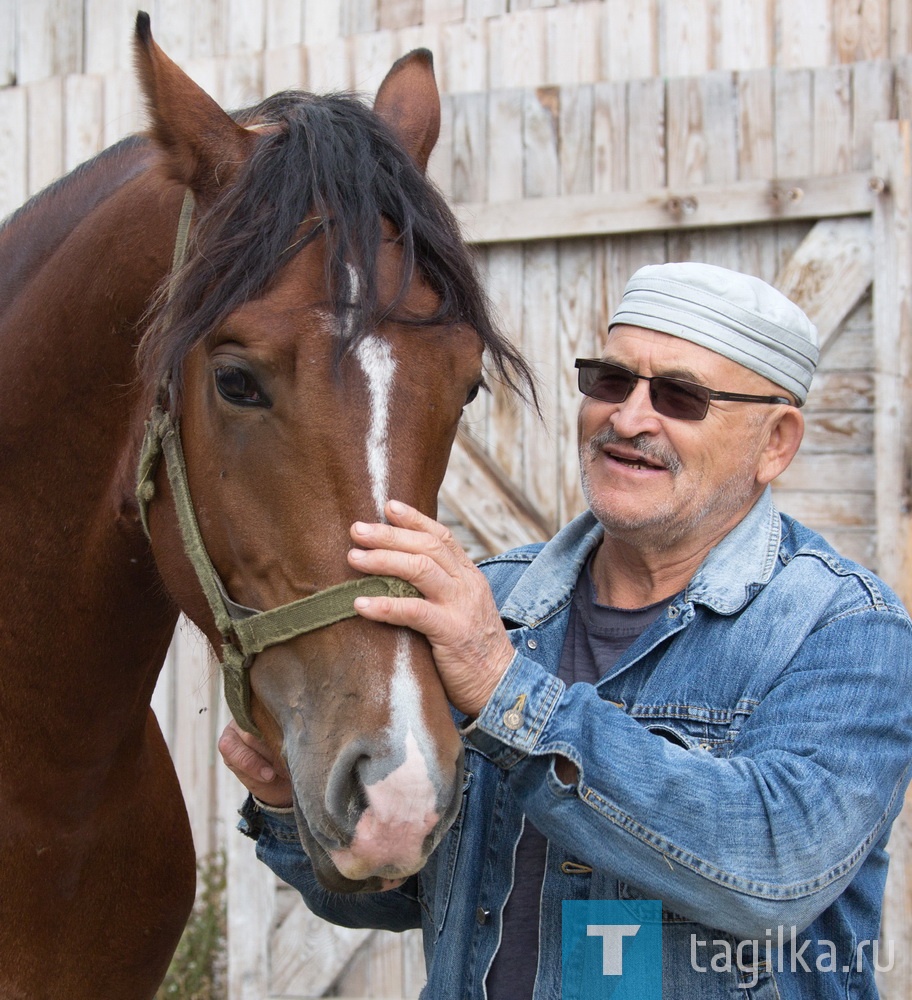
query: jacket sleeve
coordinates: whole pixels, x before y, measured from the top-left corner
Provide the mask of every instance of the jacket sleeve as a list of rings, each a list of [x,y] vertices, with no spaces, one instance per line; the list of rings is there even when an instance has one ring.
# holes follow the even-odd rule
[[[518,652],[468,738],[505,771],[525,812],[542,832],[586,863],[629,882],[678,913],[741,937],[760,938],[777,925],[805,927],[842,893],[873,846],[884,836],[901,806],[912,757],[912,628],[901,611],[872,607],[832,619],[811,633],[743,726],[728,757],[716,757],[704,749],[684,749],[649,731],[619,708],[600,699],[594,686],[579,684],[568,687],[534,661]],[[570,759],[578,770],[576,784],[562,783],[553,766],[557,755]]]
[[[420,906],[417,899],[417,877],[413,876],[397,889],[384,892],[348,894],[330,892],[321,886],[299,839],[293,817],[280,810],[261,808],[249,795],[241,810],[240,831],[256,841],[256,856],[284,881],[299,892],[308,908],[316,915],[337,925],[353,928],[367,928],[401,931],[421,927]]]

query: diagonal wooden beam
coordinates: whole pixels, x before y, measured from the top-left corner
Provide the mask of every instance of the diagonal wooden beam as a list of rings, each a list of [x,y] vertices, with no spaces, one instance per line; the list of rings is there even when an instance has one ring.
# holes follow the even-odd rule
[[[869,216],[822,220],[817,223],[784,266],[774,282],[777,288],[802,308],[817,326],[823,352],[842,323],[871,285],[874,275],[874,248],[872,222]]]
[[[495,554],[520,544],[547,540],[552,533],[545,520],[528,500],[520,488],[507,477],[476,440],[461,427],[451,454],[446,476],[441,491],[441,499],[458,519],[473,531],[488,554]]]

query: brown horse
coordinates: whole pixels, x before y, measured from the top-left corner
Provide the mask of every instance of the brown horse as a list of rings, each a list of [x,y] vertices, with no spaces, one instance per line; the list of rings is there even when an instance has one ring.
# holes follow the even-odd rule
[[[377,520],[390,493],[432,514],[460,413],[481,383],[483,350],[498,376],[522,388],[529,373],[491,324],[477,279],[452,217],[423,174],[439,128],[439,101],[427,52],[414,53],[393,66],[371,112],[353,97],[284,93],[230,118],[160,52],[140,14],[135,51],[152,122],[150,136],[122,141],[28,203],[0,229],[0,448],[1,460],[0,663],[0,998],[133,1000],[153,996],[194,899],[194,851],[174,770],[149,702],[180,608],[198,625],[225,661],[230,702],[242,725],[260,731],[285,757],[293,783],[300,836],[326,886],[345,891],[368,890],[418,869],[452,820],[461,788],[461,748],[425,640],[410,632],[350,617],[351,595],[344,587],[305,625],[304,598],[356,577],[345,560],[354,519]]]

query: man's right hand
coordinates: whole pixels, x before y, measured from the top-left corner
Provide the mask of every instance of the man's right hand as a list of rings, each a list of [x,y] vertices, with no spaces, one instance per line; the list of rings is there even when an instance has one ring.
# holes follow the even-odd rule
[[[282,761],[275,760],[269,747],[260,739],[244,731],[232,720],[227,725],[218,742],[218,748],[226,765],[255,797],[265,805],[280,808],[292,806],[292,784]]]

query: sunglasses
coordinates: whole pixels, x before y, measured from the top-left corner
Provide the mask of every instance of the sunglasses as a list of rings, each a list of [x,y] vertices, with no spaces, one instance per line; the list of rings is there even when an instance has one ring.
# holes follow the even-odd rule
[[[698,421],[706,417],[711,399],[794,405],[792,401],[782,396],[764,396],[716,391],[697,383],[665,376],[642,376],[621,366],[595,359],[576,359],[575,366],[578,370],[578,384],[580,392],[592,398],[609,403],[622,403],[629,397],[638,380],[648,381],[651,404],[657,413],[674,419]]]

